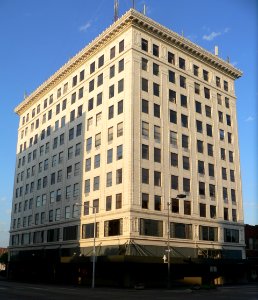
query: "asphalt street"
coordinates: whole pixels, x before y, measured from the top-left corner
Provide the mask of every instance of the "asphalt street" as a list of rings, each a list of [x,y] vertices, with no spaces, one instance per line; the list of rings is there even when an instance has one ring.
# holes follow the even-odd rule
[[[154,300],[181,299],[192,300],[196,299],[200,300],[205,299],[214,300],[212,299],[231,300],[258,300],[258,285],[253,284],[251,285],[220,287],[216,289],[208,290],[202,290],[193,291],[189,289],[179,290],[162,290],[154,289],[156,290],[147,289],[143,290],[125,289],[97,288],[93,289],[81,287],[34,284],[16,282],[0,281],[0,300],[28,300],[32,299],[39,300],[50,300],[55,299],[70,300],[77,299],[75,300],[107,299],[112,300],[121,299],[125,300],[132,299],[137,300],[143,299]]]

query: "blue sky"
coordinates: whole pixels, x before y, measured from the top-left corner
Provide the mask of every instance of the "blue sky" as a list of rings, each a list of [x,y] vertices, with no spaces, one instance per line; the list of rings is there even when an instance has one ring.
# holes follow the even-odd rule
[[[24,92],[30,93],[80,50],[113,22],[113,0],[86,1],[79,0],[0,0],[0,128],[1,136],[0,159],[0,247],[8,245],[8,236],[13,188],[13,179],[15,167],[15,159],[18,119],[13,110],[23,99]],[[231,63],[244,72],[243,77],[236,81],[236,86],[239,136],[240,142],[241,167],[245,216],[245,223],[258,224],[257,167],[257,98],[258,94],[257,85],[257,63],[258,51],[257,38],[258,0],[182,0],[178,1],[168,0],[153,0],[139,1],[135,0],[137,10],[142,11],[144,2],[147,7],[147,16],[178,33],[183,33],[187,38],[208,50],[213,51],[215,45],[219,45],[219,57],[226,59],[228,55]],[[119,15],[124,14],[132,5],[132,0],[119,0]]]

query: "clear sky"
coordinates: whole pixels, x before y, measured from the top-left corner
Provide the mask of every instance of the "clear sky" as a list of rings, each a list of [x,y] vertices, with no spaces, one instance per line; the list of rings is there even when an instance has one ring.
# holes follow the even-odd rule
[[[13,188],[13,179],[15,167],[18,119],[13,110],[23,99],[24,92],[30,93],[42,83],[68,60],[84,47],[113,22],[113,0],[100,0],[96,1],[82,0],[0,0],[0,128],[1,136],[0,159],[0,246],[7,246]],[[237,104],[244,206],[245,216],[245,223],[258,224],[258,201],[257,186],[258,182],[257,169],[258,164],[257,155],[257,122],[258,114],[256,101],[258,97],[257,80],[257,62],[258,52],[257,37],[258,1],[254,0],[149,0],[143,1],[135,0],[136,9],[142,11],[144,2],[147,7],[147,16],[180,34],[183,32],[184,36],[208,50],[213,51],[215,45],[219,45],[219,56],[225,60],[228,55],[232,64],[244,72],[244,76],[236,81]],[[132,0],[119,0],[119,16],[125,13],[132,5]]]

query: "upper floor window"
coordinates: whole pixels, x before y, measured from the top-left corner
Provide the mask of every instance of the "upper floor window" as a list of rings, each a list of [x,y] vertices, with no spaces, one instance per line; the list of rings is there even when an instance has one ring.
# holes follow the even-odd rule
[[[228,91],[228,82],[224,80],[224,90],[227,91]]]
[[[121,53],[124,49],[124,40],[123,40],[119,42],[119,53]]]
[[[198,76],[199,74],[199,67],[195,65],[193,65],[193,72],[195,76]]]
[[[98,68],[102,67],[104,64],[104,53],[103,55],[99,57],[98,62]]]
[[[147,52],[148,52],[148,41],[144,39],[142,39],[141,42],[141,49]]]
[[[77,75],[73,77],[72,84],[73,87],[76,86],[77,82]]]
[[[154,44],[153,45],[153,55],[159,57],[159,46]]]
[[[110,51],[110,59],[111,59],[115,57],[115,46],[111,48]]]
[[[95,73],[95,62],[92,62],[90,65],[90,73],[91,75],[94,71]]]
[[[209,79],[209,75],[208,71],[204,70],[203,71],[203,79],[206,81],[210,80]]]
[[[172,53],[168,51],[168,63],[170,63],[174,65],[175,63],[175,55]]]
[[[217,75],[216,78],[216,86],[220,88],[221,86],[221,81],[219,77]]]
[[[185,59],[181,58],[180,56],[179,58],[179,68],[183,69],[184,71],[185,69]]]

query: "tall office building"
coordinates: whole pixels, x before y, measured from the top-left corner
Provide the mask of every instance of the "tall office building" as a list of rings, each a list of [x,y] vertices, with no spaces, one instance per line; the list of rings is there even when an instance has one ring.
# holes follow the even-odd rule
[[[77,255],[86,257],[92,254],[94,227],[96,223],[96,255],[109,257],[113,255],[157,257],[161,262],[169,243],[172,257],[190,257],[245,258],[243,214],[234,80],[240,77],[242,73],[232,65],[138,12],[132,8],[70,60],[17,106],[15,112],[20,116],[9,250],[11,263],[22,259],[53,252],[58,256],[61,262],[69,262]]]

